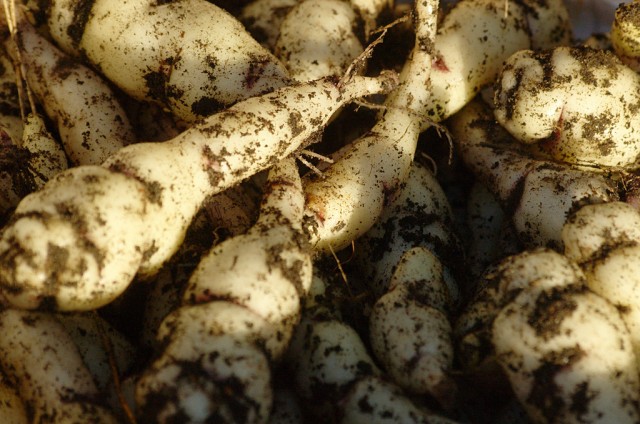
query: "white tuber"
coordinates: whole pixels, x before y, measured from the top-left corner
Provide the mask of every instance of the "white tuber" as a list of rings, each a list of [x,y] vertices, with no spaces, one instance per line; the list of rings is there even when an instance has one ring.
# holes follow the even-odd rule
[[[629,246],[640,242],[640,214],[637,209],[628,204],[621,202],[608,202],[584,206],[573,213],[562,228],[562,238],[564,242],[564,254],[581,265],[592,260],[598,260],[610,250],[620,247]]]
[[[82,166],[60,173],[42,190],[23,199],[12,218],[12,223],[4,228],[0,242],[0,282],[3,297],[16,307],[34,308],[48,304],[63,310],[93,309],[110,302],[124,290],[136,274],[152,275],[177,249],[191,220],[206,198],[231,187],[293,153],[320,132],[334,113],[343,105],[359,97],[384,91],[393,87],[393,77],[386,74],[379,78],[353,77],[338,86],[332,79],[285,87],[265,95],[251,98],[206,119],[169,141],[160,143],[140,143],[127,146],[108,159],[103,166]]]
[[[465,319],[468,330],[482,337],[481,331],[489,329],[495,357],[508,377],[516,397],[525,408],[530,420],[535,423],[562,422],[637,422],[640,417],[638,408],[637,395],[640,385],[637,363],[629,332],[616,306],[587,288],[585,276],[574,262],[554,251],[539,249],[505,258],[492,273],[493,284],[486,288],[490,291],[483,301],[494,300],[483,308],[470,308]]]
[[[634,1],[629,2],[620,3],[616,9],[613,23],[610,32],[610,38],[612,47],[616,54],[621,60],[625,64],[637,72],[640,70],[640,4]]]
[[[640,126],[640,115],[636,107],[640,100],[640,76],[622,63],[613,53],[584,47],[559,47],[552,50],[537,52],[526,50],[513,54],[506,63],[496,85],[495,102],[495,117],[515,138],[525,143],[535,144],[536,149],[543,155],[560,162],[591,166],[636,167],[640,151],[637,130]]]
[[[9,46],[8,51],[16,55],[14,49],[20,49],[19,57],[26,71],[26,78],[29,88],[43,105],[48,115],[57,125],[59,134],[69,158],[73,164],[96,165],[101,163],[108,157],[122,147],[135,141],[134,133],[125,111],[119,103],[113,90],[98,74],[57,49],[29,23],[22,12],[17,17],[17,46]]]
[[[530,46],[532,36],[537,40],[544,39],[553,44],[567,41],[570,33],[567,27],[566,10],[560,0],[543,4],[527,4],[532,17],[541,12],[558,13],[559,21],[545,21],[538,33],[532,35],[528,30],[527,16],[523,7],[512,3],[505,13],[503,0],[466,0],[457,4],[443,21],[436,34],[438,1],[415,2],[414,21],[416,40],[413,50],[400,75],[400,85],[385,101],[385,110],[376,124],[369,132],[341,151],[335,163],[324,172],[322,178],[310,176],[305,185],[308,213],[311,218],[310,231],[317,249],[322,251],[339,250],[368,230],[378,218],[385,204],[396,196],[400,184],[406,180],[419,135],[434,121],[442,120],[463,106],[484,86],[492,82],[504,60],[513,52]]]
[[[0,376],[0,422],[7,424],[26,424],[30,423],[23,400],[20,397],[15,387],[8,380],[5,376]]]
[[[19,141],[22,137],[23,120],[20,102],[20,91],[17,85],[18,77],[15,70],[14,64],[6,51],[3,48],[0,53],[0,128],[7,132],[11,139]]]
[[[516,395],[525,407],[531,420],[536,423],[546,423],[552,421],[569,423],[590,422],[635,423],[640,419],[636,400],[639,389],[638,370],[628,331],[615,306],[587,289],[580,283],[580,277],[576,276],[575,282],[545,290],[532,288],[525,289],[503,308],[493,323],[493,340],[498,360],[509,377]]]
[[[59,143],[52,136],[46,128],[43,118],[38,115],[30,114],[25,117],[24,123],[20,123],[19,132],[22,139],[13,139],[11,133],[17,133],[0,125],[0,143],[2,150],[0,177],[0,216],[7,217],[24,196],[42,187],[46,181],[58,173],[67,168],[67,158]]]
[[[458,347],[459,359],[464,369],[473,370],[491,363],[495,358],[494,352],[491,342],[491,330],[494,320],[502,308],[523,289],[550,289],[572,283],[580,272],[578,266],[561,255],[548,249],[535,249],[508,256],[487,269],[480,280],[475,294],[454,324],[454,333]]]
[[[280,26],[278,39],[275,45],[275,55],[282,60],[287,67],[291,76],[298,81],[308,81],[332,75],[342,75],[347,68],[362,52],[363,48],[354,31],[358,18],[357,14],[345,0],[304,0],[292,8],[285,17]]]
[[[64,51],[85,57],[109,79],[134,98],[155,101],[166,107],[176,116],[188,122],[193,122],[241,100],[281,87],[288,82],[286,70],[278,60],[251,37],[239,21],[222,9],[205,0],[156,1],[152,0],[121,2],[115,8],[112,1],[102,0],[81,3],[71,0],[54,0],[48,8],[48,24],[52,36]]]
[[[310,177],[305,180],[305,192],[307,200],[307,214],[310,218],[309,228],[315,248],[321,251],[338,250],[345,247],[353,240],[365,233],[376,221],[382,212],[385,203],[393,199],[400,186],[407,178],[416,148],[419,133],[429,126],[422,114],[430,96],[429,81],[431,66],[433,40],[436,28],[438,0],[415,2],[415,24],[416,40],[412,53],[401,72],[399,86],[385,100],[385,111],[372,129],[340,152],[340,157],[320,176]]]
[[[562,229],[562,236],[565,248],[565,255],[580,264],[587,278],[587,285],[591,290],[610,301],[617,307],[629,330],[637,360],[640,365],[640,213],[630,205],[620,202],[585,205],[571,215]]]
[[[0,366],[7,377],[14,383],[27,407],[30,422],[91,423],[118,423],[116,417],[102,404],[103,400],[73,341],[59,321],[51,314],[8,309],[0,312],[0,330],[4,336],[0,339]]]
[[[350,0],[351,5],[360,15],[364,22],[364,31],[365,37],[369,38],[371,34],[377,27],[378,20],[383,13],[391,9],[393,2],[390,0]]]
[[[29,153],[26,166],[28,171],[33,177],[33,190],[39,189],[51,178],[68,167],[67,158],[62,147],[46,128],[44,120],[42,116],[31,113],[25,117],[22,139],[20,141],[20,147],[27,150]]]
[[[279,35],[280,30],[280,26],[282,22],[291,8],[300,3],[300,0],[255,0],[244,6],[238,18],[245,26],[252,36],[266,48],[273,50]]]
[[[459,110],[485,87],[493,83],[498,74],[503,63],[510,55],[522,49],[535,48],[546,48],[570,43],[571,34],[568,13],[562,0],[551,0],[543,2],[532,0],[518,2],[499,0],[463,0],[455,4],[443,19],[435,38],[433,68],[431,74],[431,82],[432,90],[431,103],[427,109],[427,115],[435,121],[443,120]]]
[[[466,221],[470,234],[466,247],[466,258],[469,265],[472,278],[478,278],[489,265],[507,255],[517,253],[519,248],[512,234],[509,218],[505,216],[502,206],[496,198],[482,182],[475,181],[470,189],[466,205]]]
[[[375,300],[369,319],[369,334],[373,353],[395,383],[408,392],[431,395],[447,408],[455,397],[455,386],[448,373],[453,368],[453,349],[448,315],[454,308],[459,298],[459,289],[447,266],[461,261],[461,248],[451,230],[452,212],[445,194],[432,173],[415,161],[397,199],[388,205],[376,224],[355,242],[355,254],[361,279]]]
[[[412,422],[423,423],[438,422],[449,423],[453,421],[439,416],[431,411],[412,402],[399,387],[384,378],[367,351],[366,347],[357,332],[341,319],[333,298],[338,290],[334,287],[329,287],[319,275],[314,273],[313,283],[302,321],[296,329],[288,355],[294,375],[296,388],[305,402],[309,413],[317,420],[345,423],[379,422],[397,423]]]
[[[375,423],[388,424],[414,423],[419,424],[455,424],[457,421],[428,412],[418,407],[395,386],[381,378],[373,376],[368,376],[357,381],[346,395],[343,406],[344,415],[340,423],[345,424]]]
[[[501,203],[507,215],[511,215],[518,237],[526,246],[562,245],[560,231],[570,211],[584,204],[618,200],[618,191],[613,177],[607,174],[590,172],[567,164],[561,164],[534,157],[522,144],[518,143],[501,127],[497,124],[487,106],[479,100],[475,100],[464,108],[448,121],[447,125],[453,136],[460,154],[465,164],[478,179],[485,184]]]
[[[158,327],[166,316],[180,305],[182,293],[189,277],[193,271],[204,252],[210,249],[212,245],[231,237],[245,233],[255,221],[258,213],[258,206],[248,193],[247,184],[241,184],[217,194],[208,199],[189,227],[184,240],[176,254],[166,263],[150,283],[152,287],[147,293],[145,301],[145,311],[143,315],[141,332],[139,336],[140,343],[145,346],[154,346]]]
[[[182,306],[165,318],[158,332],[160,353],[137,383],[136,394],[138,408],[146,422],[164,422],[179,419],[194,422],[213,420],[217,422],[265,422],[270,412],[273,400],[269,363],[282,357],[300,317],[300,300],[308,291],[311,284],[311,251],[301,228],[304,199],[295,159],[289,157],[271,169],[258,222],[245,234],[231,238],[217,245],[201,259],[184,292]]]
[[[446,195],[433,173],[418,162],[413,162],[406,182],[401,186],[397,197],[388,204],[377,222],[361,237],[355,242],[356,250],[355,254],[363,279],[376,298],[387,292],[394,271],[404,253],[414,247],[420,246],[428,248],[445,265],[451,265],[461,260],[461,247],[457,238],[451,229],[453,221],[452,210]],[[448,308],[452,308],[459,298],[458,288],[450,272],[445,266],[444,276],[451,298]]]
[[[451,326],[448,316],[449,309],[452,302],[443,274],[443,266],[434,254],[424,247],[415,247],[405,252],[396,267],[387,293],[378,299],[372,309],[370,316],[370,337],[372,349],[381,364],[396,384],[411,393],[430,394],[446,407],[451,407],[456,396],[456,385],[449,374],[453,368],[454,357]]]

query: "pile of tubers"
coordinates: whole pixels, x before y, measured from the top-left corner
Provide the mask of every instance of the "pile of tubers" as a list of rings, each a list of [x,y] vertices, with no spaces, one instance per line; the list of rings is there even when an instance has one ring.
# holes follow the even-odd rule
[[[0,423],[555,423],[640,423],[640,133],[640,1],[618,5],[610,31],[579,38],[564,0],[478,0],[394,2],[390,0],[122,0],[3,0],[0,70],[0,226]]]

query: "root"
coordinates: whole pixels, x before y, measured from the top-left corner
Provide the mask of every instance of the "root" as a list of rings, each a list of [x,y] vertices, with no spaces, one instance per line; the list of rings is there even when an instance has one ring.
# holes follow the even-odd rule
[[[362,72],[366,65],[367,59],[369,59],[373,53],[374,48],[378,45],[382,43],[389,29],[398,24],[404,22],[410,18],[406,15],[374,31],[370,35],[378,34],[376,38],[368,44],[362,53],[351,63],[338,83],[338,87],[341,87],[348,83],[354,76]]]
[[[36,106],[32,93],[26,80],[24,66],[22,62],[20,48],[19,49],[16,11],[15,0],[2,0],[5,20],[10,33],[10,37],[16,52],[14,63],[16,78],[16,83],[22,121],[26,123],[26,117],[28,114],[25,109],[24,101],[25,91],[31,113],[36,113]]]
[[[317,176],[323,176],[323,172],[309,161],[302,156],[307,156],[315,158],[320,160],[326,163],[332,164],[335,162],[331,158],[309,150],[305,149],[301,149],[295,156],[297,160],[298,160],[314,172]]]

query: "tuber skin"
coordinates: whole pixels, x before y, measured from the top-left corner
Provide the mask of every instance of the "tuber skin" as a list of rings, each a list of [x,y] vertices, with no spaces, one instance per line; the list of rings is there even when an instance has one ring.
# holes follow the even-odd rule
[[[340,422],[344,424],[357,424],[365,422],[374,422],[388,424],[414,423],[425,424],[454,424],[458,422],[448,418],[425,410],[417,406],[396,386],[381,378],[370,376],[361,379],[356,382],[345,397],[344,408],[344,416]]]
[[[35,189],[36,185],[35,179],[32,173],[23,164],[30,155],[26,149],[21,148],[5,129],[0,126],[0,146],[2,149],[2,155],[0,159],[1,168],[0,169],[0,216],[4,220],[8,216],[23,197],[31,192]]]
[[[389,290],[377,300],[372,309],[369,319],[370,337],[372,349],[376,357],[395,383],[410,393],[431,395],[445,408],[452,408],[456,397],[456,386],[450,374],[453,368],[454,356],[451,325],[449,321],[449,315],[452,298],[444,281],[443,267],[437,257],[425,247],[415,247],[405,252],[398,263],[389,285]]]
[[[495,318],[502,308],[520,291],[533,286],[554,287],[572,279],[581,272],[577,265],[556,252],[549,249],[539,249],[527,250],[506,257],[488,267],[478,281],[475,293],[455,322],[454,332],[458,348],[459,358],[464,369],[470,371],[485,365],[495,359],[494,351],[491,342],[491,329]]]
[[[73,341],[61,323],[51,314],[38,312],[7,309],[0,312],[0,328],[3,333],[0,343],[0,366],[9,380],[13,382],[26,406],[29,422],[78,423],[118,423],[117,417],[102,403],[101,396]]]
[[[313,281],[300,325],[296,329],[287,357],[291,366],[296,387],[307,409],[310,418],[317,421],[355,424],[365,422],[400,423],[410,422],[421,423],[451,423],[455,422],[415,403],[396,385],[386,379],[369,354],[365,345],[356,331],[340,318],[336,296],[340,289],[328,285],[319,272],[314,272]]]
[[[576,263],[559,253],[548,249],[535,249],[505,258],[490,272],[488,285],[481,290],[476,300],[471,303],[456,325],[458,335],[472,367],[496,360],[508,378],[516,397],[526,410],[530,420],[535,423],[563,422],[634,422],[638,420],[638,367],[629,332],[616,306],[587,287],[585,276]]]
[[[166,264],[182,245],[197,212],[209,209],[233,235],[205,254],[185,287],[167,278],[160,286],[183,296],[173,313],[161,306],[147,327],[158,328],[156,341],[145,346],[156,350],[141,374],[126,381],[140,422],[275,422],[281,415],[271,372],[290,364],[297,395],[304,401],[296,406],[289,396],[290,419],[349,423],[452,423],[424,406],[453,406],[456,387],[450,313],[455,312],[459,296],[451,265],[462,268],[463,254],[451,230],[452,212],[440,185],[413,161],[419,134],[456,111],[450,123],[466,163],[498,199],[526,246],[550,245],[570,255],[572,244],[593,242],[595,253],[575,264],[552,250],[530,251],[509,259],[488,276],[488,285],[460,320],[459,334],[473,365],[498,361],[532,422],[640,421],[638,350],[633,328],[638,227],[587,225],[596,237],[570,229],[594,204],[618,199],[618,171],[604,168],[614,165],[576,158],[571,164],[538,147],[517,144],[498,127],[491,112],[475,104],[459,111],[482,88],[493,82],[503,61],[518,47],[539,51],[569,41],[562,0],[463,0],[451,9],[436,34],[438,0],[417,0],[412,15],[417,41],[400,77],[400,84],[382,105],[377,124],[363,138],[334,154],[335,163],[323,175],[306,176],[302,185],[294,159],[317,139],[336,113],[353,99],[389,90],[393,79],[356,77],[363,59],[338,82],[344,68],[361,49],[353,33],[320,37],[337,63],[336,47],[355,47],[337,64],[311,58],[314,69],[294,54],[300,51],[287,35],[314,36],[297,15],[325,7],[344,10],[349,20],[321,18],[321,23],[341,23],[350,32],[357,17],[369,13],[363,31],[369,35],[378,13],[371,10],[389,0],[298,0],[270,40],[284,64],[248,37],[232,17],[204,0],[124,0],[118,9],[105,0],[53,0],[47,4],[49,28],[60,46],[114,80],[113,83],[141,102],[155,101],[144,126],[153,125],[155,115],[165,123],[146,142],[125,147],[114,147],[119,137],[99,135],[115,150],[62,173],[64,158],[36,118],[5,132],[23,132],[14,146],[32,152],[26,171],[40,191],[24,198],[0,234],[0,327],[8,334],[0,340],[0,368],[9,385],[20,390],[27,421],[116,422],[117,418],[104,406],[108,384],[103,359],[84,359],[99,368],[99,379],[82,367],[77,358],[91,357],[99,342],[75,349],[69,339],[85,339],[88,327],[78,326],[75,314],[61,317],[20,308],[57,309],[62,311],[97,309],[119,297],[137,276],[142,281],[167,271]],[[338,287],[312,288],[312,256],[356,244],[360,277],[370,283],[377,300],[364,312],[371,319],[367,338],[341,320]],[[226,196],[242,182],[271,167],[264,202],[256,225],[244,203],[209,202]],[[31,27],[22,27],[18,44],[30,70],[46,73],[37,61],[61,68],[50,49]],[[46,107],[50,97],[46,83],[59,89],[61,81],[38,77],[32,83]],[[75,365],[62,390],[67,397],[40,393],[57,390],[62,363]],[[59,331],[66,322],[76,333],[72,337]],[[189,272],[203,250],[190,256]],[[168,110],[175,115],[178,126],[165,119]],[[68,154],[75,165],[86,159]],[[62,158],[51,167],[46,158]]]
[[[238,18],[244,25],[253,37],[258,41],[266,48],[271,51],[274,49],[280,33],[280,26],[290,10],[300,2],[300,0],[254,0],[242,8]]]
[[[30,423],[24,403],[14,386],[9,381],[4,375],[0,377],[0,421],[7,424],[26,424]]]
[[[537,52],[525,50],[512,55],[507,61],[496,84],[495,102],[495,117],[515,138],[524,143],[536,145],[534,151],[539,151],[541,155],[561,162],[594,167],[601,166],[635,168],[640,154],[640,145],[637,132],[640,127],[640,114],[636,108],[640,100],[640,76],[625,65],[611,52],[580,46],[576,47],[563,47]]]
[[[158,102],[184,121],[192,123],[237,102],[286,85],[289,81],[286,69],[272,54],[253,39],[238,20],[224,10],[205,0],[156,1],[152,0],[121,2],[114,9],[112,1],[101,0],[79,3],[72,0],[53,0],[47,10],[50,33],[59,46],[67,53],[85,58],[111,81],[135,99]]]
[[[349,3],[343,0],[304,0],[296,5],[289,11],[279,27],[279,36],[275,45],[275,54],[286,66],[291,76],[298,81],[308,81],[333,75],[338,76],[343,75],[348,66],[362,53],[363,47],[354,31],[359,18]],[[312,37],[308,32],[309,27],[314,29]]]
[[[199,123],[167,142],[132,144],[118,151],[101,166],[80,166],[60,173],[41,190],[24,198],[16,209],[10,224],[3,228],[0,240],[0,290],[5,301],[19,308],[47,307],[63,310],[92,310],[112,301],[127,287],[135,275],[151,276],[176,252],[190,222],[206,198],[233,186],[290,155],[313,139],[341,106],[359,97],[392,89],[395,80],[392,75],[384,74],[377,78],[353,76],[338,86],[332,78],[286,87],[268,94],[246,100]]]
[[[568,45],[571,40],[571,30],[567,10],[562,0],[552,0],[541,2],[533,0],[510,2],[506,3],[502,0],[464,0],[456,3],[442,20],[435,38],[433,65],[431,76],[432,93],[429,105],[424,112],[434,121],[442,121],[459,110],[484,88],[492,84],[499,73],[503,63],[508,57],[519,50],[549,48],[560,45]]]
[[[636,72],[640,71],[640,6],[637,2],[633,1],[632,2],[620,3],[616,9],[612,26],[611,25],[610,36],[611,46],[620,60]]]
[[[532,422],[537,423],[559,422],[568,423],[591,422],[636,422],[640,419],[637,397],[639,388],[638,368],[629,333],[616,307],[611,303],[585,287],[585,276],[578,270],[572,275],[541,279],[535,274],[526,274],[520,269],[518,279],[527,278],[532,284],[515,292],[493,321],[492,338],[497,358],[508,377],[516,395],[525,408]],[[530,255],[528,261],[539,261],[539,268],[546,274],[554,272],[553,265],[544,262],[548,253],[542,252],[542,256]],[[509,290],[509,279],[505,276],[502,284]],[[555,253],[561,260],[570,261]]]
[[[583,206],[572,214],[562,228],[562,237],[564,244],[564,254],[578,263],[586,275],[587,285],[591,290],[613,303],[618,309],[630,333],[633,348],[640,367],[640,233],[640,214],[637,209],[626,203],[620,202],[610,202]]]
[[[512,221],[519,239],[526,247],[551,246],[562,248],[561,229],[571,211],[585,204],[613,201],[619,198],[616,181],[621,175],[613,170],[608,173],[597,173],[574,166],[541,159],[531,155],[526,146],[516,142],[495,120],[489,107],[480,100],[474,100],[449,120],[447,124],[463,162],[470,170],[497,198]]]
[[[364,281],[377,299],[388,291],[390,281],[400,259],[411,248],[419,246],[425,247],[435,254],[445,267],[459,263],[463,258],[462,247],[452,230],[453,220],[453,213],[447,197],[434,174],[418,162],[414,162],[411,167],[409,177],[403,185],[397,198],[389,204],[377,223],[364,235],[355,241],[355,258]],[[445,270],[444,277],[453,302],[447,307],[452,310],[459,297],[458,286],[449,270]]]
[[[68,168],[68,164],[67,157],[61,145],[46,128],[45,122],[43,116],[31,113],[25,117],[23,129],[22,138],[19,143],[21,147],[29,152],[26,168],[33,178],[31,187],[33,191],[37,190],[43,187],[45,183],[59,173]]]
[[[395,197],[400,186],[407,178],[416,148],[419,133],[429,126],[422,113],[430,95],[429,77],[431,69],[432,49],[436,28],[438,0],[415,2],[414,29],[416,33],[416,41],[410,57],[401,71],[399,85],[385,100],[385,110],[371,130],[338,153],[336,161],[319,176],[310,176],[304,179],[307,202],[308,230],[312,237],[312,243],[318,251],[325,252],[341,250],[367,231],[379,218],[385,204]]]
[[[46,128],[43,117],[35,114],[28,114],[20,127],[21,139],[13,139],[10,133],[0,123],[0,143],[2,150],[0,177],[0,215],[5,221],[23,197],[40,188],[51,178],[58,173],[67,168],[67,159],[62,147]]]
[[[14,72],[15,68],[8,55],[3,51],[0,56],[0,134],[2,149],[2,157],[0,161],[0,217],[4,221],[24,196],[40,188],[51,177],[68,167],[67,158],[60,144],[47,129],[43,117],[36,113],[27,113],[21,109],[18,97],[18,75]]]
[[[29,88],[35,95],[43,106],[50,119],[56,123],[61,140],[71,163],[77,165],[99,165],[109,156],[126,145],[136,141],[133,129],[124,110],[111,87],[96,73],[59,50],[31,25],[22,11],[18,8],[16,46],[11,45],[12,38],[5,43],[8,51],[14,55],[14,60],[18,61],[15,50],[20,49],[19,58],[26,71],[26,78]]]
[[[396,196],[400,185],[406,180],[416,148],[419,134],[435,122],[445,119],[467,103],[485,86],[493,82],[504,60],[517,50],[530,47],[532,43],[543,46],[568,42],[570,35],[566,10],[561,1],[527,3],[530,16],[525,13],[524,7],[511,3],[505,19],[504,1],[500,0],[466,0],[458,3],[444,19],[436,31],[438,1],[416,2],[413,19],[416,36],[415,46],[400,75],[400,85],[385,101],[385,109],[373,128],[366,134],[338,153],[336,162],[325,171],[322,177],[312,176],[304,179],[312,241],[318,250],[324,252],[340,250],[367,231],[379,217],[385,205]],[[537,15],[541,17],[548,14],[558,16],[557,20],[540,19],[533,34],[528,20]]]
[[[627,330],[615,307],[604,299],[588,291],[569,293],[558,302],[570,303],[575,309],[557,325],[557,332],[568,334],[544,340],[527,321],[535,311],[535,304],[546,298],[542,293],[534,294],[525,291],[504,308],[493,323],[494,342],[499,360],[509,376],[517,396],[524,403],[532,422],[544,423],[556,420],[560,422],[625,422],[632,423],[638,421],[637,398],[638,385],[635,358]],[[580,393],[589,393],[589,398],[580,400]]]
[[[140,344],[149,348],[156,347],[156,333],[163,319],[180,305],[183,291],[190,275],[196,267],[200,257],[214,245],[228,238],[245,233],[255,222],[258,212],[258,207],[261,199],[254,199],[248,195],[248,184],[240,184],[211,197],[205,203],[203,207],[193,220],[179,249],[155,276],[151,282],[152,286],[146,295],[145,306],[142,322],[142,328],[138,339]]]
[[[469,231],[469,239],[465,249],[467,262],[471,276],[471,280],[477,280],[491,264],[505,256],[518,253],[521,249],[513,231],[512,225],[509,217],[505,215],[502,205],[483,183],[476,180],[470,188],[466,205],[466,224]]]
[[[265,196],[258,221],[247,233],[226,240],[204,255],[190,279],[183,296],[182,305],[164,319],[158,332],[160,353],[139,379],[136,389],[136,401],[144,422],[170,422],[176,420],[192,422],[266,422],[271,410],[273,398],[269,363],[278,361],[284,353],[300,316],[300,302],[311,286],[312,253],[301,227],[304,201],[300,179],[294,158],[288,158],[273,167],[269,173]]]
[[[9,54],[3,48],[0,52],[0,112],[0,126],[9,136],[13,140],[21,140],[24,122],[20,103],[19,90],[17,83],[19,77],[16,72],[14,65]]]
[[[238,19],[245,25],[250,33],[265,47],[272,51],[274,50],[281,31],[281,25],[289,12],[295,6],[304,2],[301,0],[255,0],[243,7]],[[364,36],[368,41],[371,37],[371,33],[378,27],[377,22],[382,14],[391,9],[391,0],[339,0],[347,5],[350,10],[349,15],[353,12],[357,13],[358,19],[352,23],[354,27],[364,27]],[[318,42],[323,36],[324,31],[321,27],[338,29],[346,27],[329,22],[337,17],[325,16],[325,22],[316,22],[321,28],[314,27],[313,37],[308,37],[308,27],[303,28],[304,33],[295,35],[296,39],[305,36],[315,40],[314,45],[318,48],[322,44],[323,49],[333,49],[337,46],[325,46],[332,43],[335,34],[328,39]],[[313,1],[308,4],[314,4],[326,10],[320,2]],[[352,32],[352,28],[347,28],[347,32]],[[326,4],[331,4],[336,2],[330,1]]]
[[[359,275],[375,300],[369,316],[369,336],[373,354],[394,382],[410,393],[433,396],[444,408],[451,407],[455,398],[455,385],[449,374],[453,367],[453,350],[449,317],[459,300],[459,288],[447,266],[460,263],[464,255],[458,240],[451,230],[452,212],[448,200],[434,175],[419,163],[414,162],[407,180],[396,199],[388,205],[377,223],[364,235],[355,242],[355,256]]]

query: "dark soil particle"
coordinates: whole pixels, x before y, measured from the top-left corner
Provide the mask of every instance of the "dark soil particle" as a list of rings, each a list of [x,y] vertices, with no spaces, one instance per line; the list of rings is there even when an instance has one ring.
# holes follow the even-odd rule
[[[72,58],[64,56],[65,57],[57,61],[54,68],[52,72],[55,77],[61,80],[66,80],[78,65],[78,62]]]
[[[144,251],[142,256],[141,263],[145,263],[156,253],[158,249],[154,241],[152,245],[147,249]]]
[[[291,136],[292,138],[297,136],[301,133],[306,130],[306,127],[300,123],[305,121],[300,113],[301,112],[293,111],[289,115],[288,124],[291,129]]]
[[[67,33],[72,40],[73,44],[76,49],[80,46],[81,41],[84,34],[85,28],[91,16],[91,11],[93,7],[95,0],[77,0],[73,9],[73,19],[71,20],[72,24],[67,28]]]
[[[510,121],[513,117],[515,106],[518,102],[518,95],[517,95],[520,91],[520,87],[522,83],[522,79],[524,72],[521,68],[513,70],[515,81],[516,81],[514,85],[503,93],[505,100],[504,106],[506,114],[506,119]],[[510,67],[505,67],[505,71],[511,70],[512,66]]]
[[[208,175],[209,182],[212,187],[218,187],[224,179],[225,177],[224,173],[216,169],[220,167],[220,163],[223,159],[217,157],[211,150],[208,146],[204,146],[202,153],[205,159],[207,164],[206,171]],[[224,149],[221,156],[224,157]]]
[[[243,383],[236,378],[218,379],[211,375],[217,386],[216,394],[221,404],[228,408],[235,422],[247,422],[251,410],[259,409],[257,403],[245,395],[246,391]],[[155,422],[157,413],[166,409],[168,403],[173,403],[178,397],[176,391],[173,387],[165,387],[164,389],[149,395],[145,404],[141,405],[141,417],[145,418],[146,422]],[[177,361],[176,365],[180,367],[181,372],[177,379],[192,385],[206,377],[203,373],[203,365],[199,362]],[[188,422],[191,417],[188,417],[184,411],[179,410],[162,422],[173,423],[181,423]],[[221,416],[221,412],[213,412],[207,422],[225,422],[226,420]],[[176,387],[180,387],[179,383]]]
[[[594,86],[598,86],[599,79],[594,74],[593,69],[606,70],[609,78],[599,82],[605,88],[610,85],[610,81],[618,78],[619,71],[618,70],[621,63],[613,53],[605,50],[598,50],[586,47],[576,48],[571,50],[573,57],[581,63],[580,75],[584,83]]]
[[[225,105],[217,100],[213,97],[209,97],[205,96],[196,101],[192,103],[191,108],[192,112],[196,115],[204,117],[211,115],[216,112],[222,109]]]
[[[164,189],[160,183],[156,181],[146,181],[141,178],[123,162],[119,161],[116,161],[110,165],[109,169],[116,172],[121,173],[143,184],[145,188],[146,196],[149,202],[158,205],[162,205],[162,195]]]
[[[577,304],[574,295],[583,293],[587,290],[585,286],[579,284],[569,285],[570,286],[555,287],[549,290],[544,291],[537,297],[535,306],[528,319],[528,324],[535,330],[538,337],[547,340],[559,334],[560,329],[565,319],[572,315],[577,308]]]
[[[24,164],[34,157],[27,149],[13,145],[7,133],[0,130],[0,147],[3,151],[0,157],[0,173],[6,173],[11,179],[11,185],[15,194],[21,198],[34,191],[37,187],[34,176]]]
[[[163,73],[159,71],[154,71],[148,73],[144,75],[145,84],[147,88],[150,97],[159,101],[164,101],[166,98],[166,91],[165,87],[168,81],[167,76]]]
[[[374,410],[372,404],[369,400],[368,396],[363,396],[358,402],[358,407],[360,411],[364,413],[373,414]]]
[[[557,422],[559,412],[567,407],[561,389],[555,381],[558,374],[578,361],[585,356],[585,352],[581,350],[578,346],[566,348],[560,351],[548,353],[542,360],[542,365],[532,373],[534,380],[532,389],[528,397],[527,402],[536,406],[547,420],[547,422]],[[581,405],[573,404],[568,407],[584,410],[588,405]],[[579,396],[576,400],[580,400]]]
[[[250,63],[245,77],[244,84],[247,89],[252,89],[262,76],[264,72],[266,67],[270,61],[268,57],[261,58],[251,55],[250,59]]]
[[[588,406],[591,401],[595,398],[596,394],[589,388],[589,384],[586,382],[584,382],[579,384],[574,392],[571,397],[571,403],[569,409],[576,417],[580,417],[586,414],[588,410]]]

